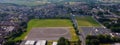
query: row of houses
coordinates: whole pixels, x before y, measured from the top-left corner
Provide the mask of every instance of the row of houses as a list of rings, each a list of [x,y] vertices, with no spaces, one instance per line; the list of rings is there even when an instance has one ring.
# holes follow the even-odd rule
[[[6,39],[5,38],[9,37],[13,32],[17,30],[16,27],[19,26],[15,23],[7,21],[0,21],[0,45],[3,45],[1,44],[5,43]]]
[[[99,2],[103,2],[107,3],[110,2],[110,3],[115,2],[116,3],[120,3],[120,1],[118,0],[98,0]]]

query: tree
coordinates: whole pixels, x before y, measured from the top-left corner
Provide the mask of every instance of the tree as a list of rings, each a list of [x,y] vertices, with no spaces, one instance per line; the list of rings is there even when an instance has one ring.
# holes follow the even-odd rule
[[[15,45],[15,41],[11,40],[10,40],[5,43],[3,44],[6,45]]]
[[[24,28],[27,28],[27,22],[21,22],[20,26]]]
[[[58,40],[58,44],[56,45],[70,45],[69,41],[63,37],[62,37]]]
[[[79,40],[78,39],[77,45],[81,45],[81,41]]]
[[[86,38],[86,45],[99,45],[100,41],[99,43],[99,40],[97,36],[88,35]]]
[[[99,40],[98,39],[95,39],[91,40],[91,42],[92,44],[90,45],[99,45]]]
[[[118,32],[119,33],[120,32],[120,28],[118,27],[111,27],[111,31],[114,32]]]

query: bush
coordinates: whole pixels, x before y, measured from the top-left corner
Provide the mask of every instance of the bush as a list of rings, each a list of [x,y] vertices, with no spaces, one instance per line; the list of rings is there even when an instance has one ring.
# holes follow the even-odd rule
[[[86,40],[86,45],[99,45],[99,43],[100,43],[98,39],[93,39],[91,40]]]
[[[11,41],[7,41],[6,43],[3,44],[6,45],[15,45],[15,41],[9,40]]]
[[[89,45],[99,45],[101,43],[109,43],[120,42],[120,38],[112,37],[109,35],[100,35],[94,36],[88,35],[86,38],[86,44]]]
[[[56,45],[70,45],[70,42],[66,39],[63,37],[62,37],[58,40],[58,44]]]

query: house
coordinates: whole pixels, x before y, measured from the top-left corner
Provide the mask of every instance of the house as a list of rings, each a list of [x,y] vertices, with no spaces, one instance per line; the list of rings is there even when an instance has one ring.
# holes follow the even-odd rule
[[[45,40],[26,40],[22,41],[23,42],[19,45],[46,45],[47,43],[47,41]]]
[[[5,29],[0,28],[0,45],[2,45],[4,43],[5,39],[4,38],[6,34],[7,33],[3,30]]]
[[[18,28],[17,24],[6,21],[1,21],[0,24],[0,45],[2,45],[6,40],[4,39],[10,36],[8,35],[11,35],[16,29],[17,26]]]

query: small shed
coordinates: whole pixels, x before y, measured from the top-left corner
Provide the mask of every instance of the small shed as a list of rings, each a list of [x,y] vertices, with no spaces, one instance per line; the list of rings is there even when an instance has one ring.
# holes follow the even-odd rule
[[[48,41],[44,40],[40,40],[36,42],[36,45],[46,45],[46,42]]]
[[[53,42],[52,45],[57,45],[57,42]]]
[[[35,43],[35,41],[31,40],[29,40],[25,42],[25,45],[34,45]]]

